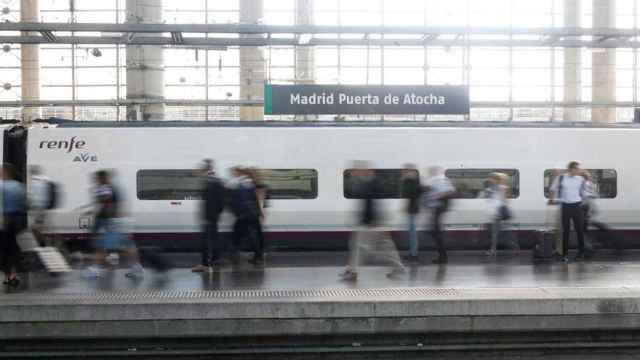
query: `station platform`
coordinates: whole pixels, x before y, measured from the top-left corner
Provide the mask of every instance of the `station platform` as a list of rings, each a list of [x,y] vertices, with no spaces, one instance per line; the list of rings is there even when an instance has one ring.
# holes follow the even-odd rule
[[[223,356],[231,358],[247,358],[247,353],[264,358],[295,358],[317,353],[329,353],[336,356],[402,352],[412,359],[431,354],[479,352],[491,359],[491,354],[518,351],[519,358],[535,358],[546,352],[579,354],[582,360],[605,350],[617,349],[617,358],[638,358],[640,350],[640,256],[634,253],[599,256],[590,261],[569,263],[533,263],[529,254],[488,259],[479,254],[454,254],[447,265],[418,265],[409,267],[407,274],[388,280],[384,266],[363,267],[358,282],[341,282],[337,277],[346,254],[324,254],[272,254],[264,268],[245,266],[213,273],[195,274],[187,268],[176,268],[163,275],[148,272],[143,279],[126,279],[123,270],[117,270],[97,279],[85,279],[79,270],[62,277],[51,278],[45,274],[30,274],[20,288],[0,294],[0,359],[46,353],[49,358],[71,358],[91,355],[111,356],[133,355],[152,358],[179,354],[193,356]]]

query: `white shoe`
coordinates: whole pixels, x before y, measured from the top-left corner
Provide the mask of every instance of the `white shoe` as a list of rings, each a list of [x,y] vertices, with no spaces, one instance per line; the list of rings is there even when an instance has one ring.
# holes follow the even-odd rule
[[[126,277],[133,278],[142,277],[144,274],[144,268],[140,265],[142,264],[136,263],[138,264],[133,265],[125,275]]]
[[[398,276],[406,273],[406,269],[403,267],[396,267],[398,268],[394,268],[391,272],[390,271],[387,275],[388,278],[394,278]]]
[[[101,276],[104,272],[104,270],[97,266],[90,266],[84,270],[82,274],[83,277],[88,278],[97,278]]]

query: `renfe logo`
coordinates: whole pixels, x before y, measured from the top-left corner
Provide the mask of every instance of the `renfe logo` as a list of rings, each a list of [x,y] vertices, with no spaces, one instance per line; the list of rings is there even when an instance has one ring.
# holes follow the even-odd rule
[[[86,146],[86,142],[83,140],[76,141],[76,136],[74,136],[69,140],[45,140],[40,142],[39,147],[41,149],[62,149],[69,153],[75,149],[81,150]]]

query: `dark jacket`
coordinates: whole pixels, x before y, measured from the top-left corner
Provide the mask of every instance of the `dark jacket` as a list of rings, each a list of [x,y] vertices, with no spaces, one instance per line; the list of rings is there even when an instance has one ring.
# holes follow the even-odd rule
[[[237,218],[256,219],[260,217],[260,211],[257,198],[255,185],[251,182],[241,182],[236,188],[231,190],[231,205],[233,213]]]
[[[202,211],[203,219],[210,221],[218,221],[220,215],[224,209],[225,203],[226,190],[222,181],[218,178],[214,176],[208,176],[203,185],[202,204],[203,208]]]
[[[358,197],[362,199],[360,217],[360,224],[368,226],[373,226],[377,224],[381,221],[381,215],[377,198],[381,192],[381,187],[380,183],[375,176],[374,176],[357,185],[357,191]]]
[[[402,185],[402,194],[404,199],[405,197],[408,201],[407,206],[407,214],[415,214],[419,213],[420,205],[419,201],[422,193],[422,189],[418,178],[405,178]]]

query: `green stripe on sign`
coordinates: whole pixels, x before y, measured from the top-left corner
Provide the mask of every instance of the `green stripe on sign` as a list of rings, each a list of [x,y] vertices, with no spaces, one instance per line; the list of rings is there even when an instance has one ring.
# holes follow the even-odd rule
[[[268,84],[264,84],[264,114],[267,115],[271,115],[272,113],[272,86]]]

